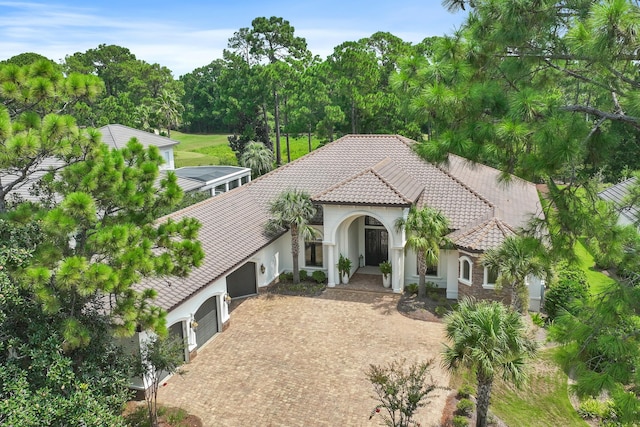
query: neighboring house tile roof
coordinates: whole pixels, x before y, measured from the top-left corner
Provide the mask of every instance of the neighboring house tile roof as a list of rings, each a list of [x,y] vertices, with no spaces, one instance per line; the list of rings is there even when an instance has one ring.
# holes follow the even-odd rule
[[[629,187],[636,182],[636,178],[633,177],[614,185],[599,193],[600,198],[613,203],[616,207],[621,216],[622,216],[630,223],[635,223],[640,217],[640,209],[634,206],[630,206],[625,200],[629,192]]]
[[[146,148],[152,145],[162,148],[166,148],[174,146],[180,142],[171,139],[118,124],[112,124],[101,127],[97,130],[102,134],[102,141],[110,147],[118,149],[125,147],[128,141],[134,137]],[[32,201],[38,201],[38,198],[31,194],[33,186],[38,181],[51,169],[59,168],[64,165],[64,161],[54,158],[45,158],[39,166],[35,173],[31,174],[28,179],[22,182],[8,194],[7,200]],[[178,174],[177,182],[184,192],[195,191],[203,186],[203,182]],[[9,169],[7,170],[0,170],[0,181],[5,182],[11,182],[17,175]],[[157,182],[165,176],[167,172],[162,170]],[[243,168],[229,167],[221,167],[226,171],[230,168],[234,170]]]
[[[483,251],[500,245],[508,236],[517,234],[514,229],[499,218],[494,217],[469,228],[455,231],[448,236],[456,246],[473,251]]]
[[[335,186],[337,201],[338,188],[343,188],[345,194],[338,194],[344,202],[353,204],[357,194],[347,191],[350,180],[355,181],[361,173],[371,178],[378,173],[376,186],[382,182],[391,183],[406,197],[414,197],[417,187],[422,193],[418,200],[418,206],[428,205],[439,210],[449,219],[452,230],[465,229],[495,216],[500,218],[513,229],[523,226],[531,215],[539,214],[540,208],[534,184],[515,179],[512,186],[500,186],[495,182],[500,172],[487,166],[475,166],[473,171],[466,171],[472,167],[457,156],[451,156],[447,169],[422,160],[412,148],[414,141],[398,135],[347,135],[228,193],[209,199],[169,215],[174,220],[192,216],[201,222],[200,237],[205,254],[203,264],[197,268],[185,279],[168,279],[177,285],[167,286],[166,278],[151,278],[140,284],[138,288],[153,287],[160,293],[156,303],[169,311],[212,282],[231,271],[273,240],[264,233],[264,225],[269,218],[268,205],[278,194],[287,189],[296,188],[305,191],[315,199]],[[374,194],[365,196],[368,202],[382,201],[391,191],[388,186],[377,201]],[[399,172],[385,169],[392,163],[398,168]],[[352,195],[353,199],[348,202],[347,195]],[[410,176],[412,185],[405,178]]]
[[[331,187],[327,190],[313,197],[314,202],[327,203],[339,203],[392,206],[409,206],[415,203],[418,197],[424,190],[424,186],[420,185],[388,158],[379,163]]]
[[[142,144],[146,148],[153,146],[160,148],[171,147],[179,144],[179,141],[173,140],[169,138],[129,127],[119,124],[109,124],[98,129],[102,135],[102,141],[111,147],[119,149],[124,148],[131,138],[135,137],[141,145]]]

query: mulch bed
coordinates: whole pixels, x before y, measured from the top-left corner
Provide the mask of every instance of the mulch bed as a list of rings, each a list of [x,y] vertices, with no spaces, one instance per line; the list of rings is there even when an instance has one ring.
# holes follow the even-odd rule
[[[397,308],[401,314],[412,319],[433,322],[442,322],[442,316],[435,310],[439,307],[444,307],[438,310],[449,312],[458,301],[446,299],[446,289],[435,289],[428,292],[426,298],[420,298],[415,294],[411,294],[404,292],[401,296]]]
[[[291,281],[287,280],[280,280],[280,281],[269,285],[264,290],[260,289],[260,293],[269,293],[294,296],[307,296],[312,297],[319,296],[326,288],[326,283],[317,283],[316,281],[310,280],[301,281],[299,284],[295,284]]]

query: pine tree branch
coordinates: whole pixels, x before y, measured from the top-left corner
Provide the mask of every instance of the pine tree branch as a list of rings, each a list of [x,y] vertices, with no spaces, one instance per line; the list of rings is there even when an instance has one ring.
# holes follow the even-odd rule
[[[640,131],[640,120],[639,118],[618,113],[611,113],[603,111],[593,107],[582,105],[567,105],[559,109],[570,112],[581,112],[594,115],[595,116],[609,120],[623,122],[629,124]]]

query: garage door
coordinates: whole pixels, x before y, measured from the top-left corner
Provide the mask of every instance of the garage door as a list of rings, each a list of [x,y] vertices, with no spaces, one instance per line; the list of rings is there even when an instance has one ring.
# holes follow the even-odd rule
[[[196,342],[198,347],[202,346],[218,332],[217,300],[217,296],[214,296],[205,301],[196,312],[194,318],[198,325],[196,331]]]
[[[253,262],[248,262],[237,270],[232,273],[226,278],[228,294],[233,298],[257,294],[256,279],[256,264]]]
[[[183,343],[183,347],[186,347],[186,343],[184,338],[183,323],[182,321],[175,323],[168,328],[169,336],[170,339]],[[183,353],[183,361],[186,361],[186,350]]]

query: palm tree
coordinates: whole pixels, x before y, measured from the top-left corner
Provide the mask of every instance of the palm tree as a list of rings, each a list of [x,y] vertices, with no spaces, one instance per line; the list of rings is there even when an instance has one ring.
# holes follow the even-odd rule
[[[155,111],[158,116],[160,124],[165,126],[167,130],[167,135],[170,139],[170,131],[172,127],[176,127],[180,124],[181,114],[184,108],[175,93],[163,89],[159,96],[155,100]]]
[[[497,273],[496,285],[499,290],[504,286],[509,286],[511,293],[511,308],[523,314],[528,308],[529,297],[526,282],[527,275],[540,275],[544,270],[544,265],[538,254],[540,246],[539,241],[531,237],[515,236],[508,236],[500,246],[487,250],[481,258],[482,265],[493,270]]]
[[[406,247],[412,249],[417,253],[419,276],[419,298],[424,298],[426,295],[426,283],[425,279],[427,267],[437,265],[439,254],[439,248],[448,244],[448,240],[445,236],[449,231],[447,218],[438,210],[428,207],[418,209],[414,206],[412,206],[406,219],[402,218],[398,218],[395,223],[395,226],[398,231],[405,230],[407,234],[407,238]]]
[[[272,170],[274,160],[272,151],[259,142],[249,142],[246,146],[240,158],[240,164],[243,166],[251,169],[253,178],[256,178]]]
[[[509,381],[519,386],[526,380],[525,361],[536,354],[536,343],[526,336],[526,328],[519,313],[509,309],[500,302],[490,301],[476,301],[466,298],[460,302],[458,308],[445,316],[446,334],[452,345],[446,345],[443,354],[443,366],[453,373],[460,368],[466,368],[475,373],[477,380],[477,427],[487,426],[487,416],[494,376],[500,373],[504,381]]]
[[[300,282],[298,257],[299,255],[299,237],[302,236],[305,240],[309,238],[313,237],[317,234],[317,230],[310,226],[309,222],[316,212],[316,208],[313,205],[310,197],[306,192],[295,189],[289,189],[281,193],[276,199],[271,202],[270,209],[271,217],[266,226],[268,232],[273,232],[285,228],[289,228],[291,235],[291,251],[293,259],[293,280],[296,284]]]

